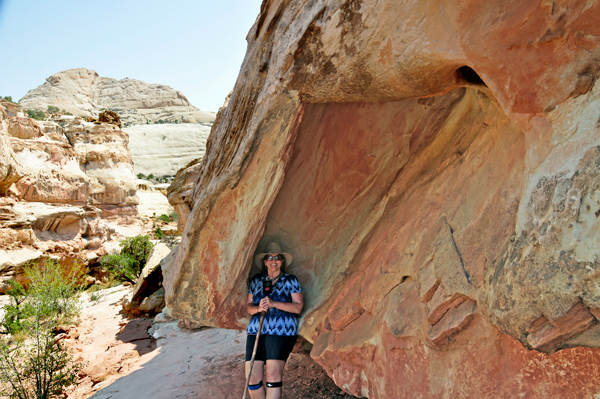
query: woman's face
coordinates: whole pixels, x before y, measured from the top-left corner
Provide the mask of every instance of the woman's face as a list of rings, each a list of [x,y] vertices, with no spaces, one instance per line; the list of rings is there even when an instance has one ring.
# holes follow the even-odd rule
[[[284,258],[283,255],[282,255],[275,253],[271,253],[265,256],[265,258],[264,263],[268,270],[270,274],[275,276],[279,274],[283,263]]]

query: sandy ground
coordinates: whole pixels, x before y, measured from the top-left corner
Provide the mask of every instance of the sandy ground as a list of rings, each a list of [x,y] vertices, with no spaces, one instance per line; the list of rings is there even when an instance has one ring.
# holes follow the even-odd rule
[[[127,319],[121,312],[120,301],[130,290],[122,286],[100,292],[103,298],[93,305],[85,298],[80,323],[65,333],[64,342],[73,350],[78,361],[85,362],[79,385],[68,390],[68,399],[76,399],[187,398],[242,398],[244,385],[243,356],[245,349],[245,331],[210,329],[195,331],[177,328],[177,322],[153,323],[149,318]],[[352,398],[340,390],[319,366],[306,353],[293,353],[287,363],[283,381],[285,398]],[[153,337],[148,336],[148,328]]]

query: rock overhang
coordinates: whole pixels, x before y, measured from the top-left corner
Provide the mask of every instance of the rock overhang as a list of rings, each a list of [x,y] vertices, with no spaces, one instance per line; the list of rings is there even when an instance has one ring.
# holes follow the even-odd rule
[[[443,365],[453,371],[450,358],[460,358],[492,375],[495,365],[483,365],[475,359],[479,351],[518,366],[499,370],[510,381],[520,378],[527,362],[540,382],[506,388],[499,397],[547,384],[540,357],[532,349],[549,352],[574,346],[596,347],[595,289],[596,262],[577,262],[567,254],[574,246],[591,259],[598,251],[578,239],[592,239],[597,228],[592,203],[596,195],[595,147],[600,144],[598,127],[586,121],[600,116],[590,110],[598,97],[594,83],[599,33],[589,14],[600,6],[595,2],[583,2],[568,10],[558,5],[511,2],[471,2],[431,9],[416,1],[406,3],[355,1],[265,2],[256,24],[250,32],[248,53],[228,107],[218,115],[197,180],[191,211],[177,258],[165,278],[168,305],[176,315],[195,321],[239,329],[247,318],[242,307],[254,249],[274,239],[296,256],[291,268],[306,288],[306,305],[300,333],[314,343],[313,355],[336,379],[336,383],[354,394],[400,396],[409,389],[438,394],[450,376],[432,377],[431,371]],[[391,372],[381,368],[383,363],[414,368],[422,383],[404,389],[390,382]],[[557,352],[550,360],[556,366],[572,355],[597,364],[597,350],[582,348]],[[453,381],[452,389],[478,392],[498,381],[470,383],[464,376]],[[564,270],[564,277],[540,278],[536,271]],[[592,369],[574,368],[575,378],[584,380]],[[573,174],[589,176],[575,183],[567,181]],[[541,239],[552,224],[556,235]],[[550,395],[562,392],[559,386],[550,386]],[[568,174],[556,166],[571,165]],[[587,382],[581,392],[594,388]]]

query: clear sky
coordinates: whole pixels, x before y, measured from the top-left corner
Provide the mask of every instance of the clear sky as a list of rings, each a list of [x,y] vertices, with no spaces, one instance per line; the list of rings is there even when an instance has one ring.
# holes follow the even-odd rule
[[[81,67],[94,70],[101,76],[121,79],[126,77],[170,86],[186,95],[192,104],[202,110],[217,111],[234,85],[246,50],[246,35],[259,13],[261,0],[101,0],[0,0],[0,96],[11,96],[15,102],[32,89],[44,83],[45,79],[53,74],[64,70]]]

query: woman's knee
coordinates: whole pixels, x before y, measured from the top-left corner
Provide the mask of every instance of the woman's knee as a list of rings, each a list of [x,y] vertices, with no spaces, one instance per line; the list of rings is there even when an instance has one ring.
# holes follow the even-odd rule
[[[263,381],[263,370],[264,362],[260,361],[255,361],[255,362],[252,369],[252,373],[250,377],[250,384],[253,385]],[[247,375],[249,368],[250,363],[248,360],[246,363],[246,375]]]
[[[280,382],[282,377],[283,370],[286,362],[279,360],[267,360],[266,365],[266,378],[268,382]]]

